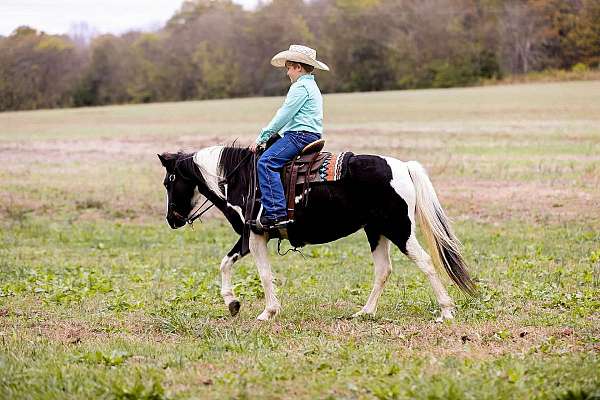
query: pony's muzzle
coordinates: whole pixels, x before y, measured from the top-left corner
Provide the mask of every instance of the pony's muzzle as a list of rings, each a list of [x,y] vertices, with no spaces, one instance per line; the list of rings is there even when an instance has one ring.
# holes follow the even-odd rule
[[[176,211],[171,208],[173,207],[170,207],[170,208],[167,215],[167,221],[172,229],[177,229],[186,225],[188,219],[184,217]]]

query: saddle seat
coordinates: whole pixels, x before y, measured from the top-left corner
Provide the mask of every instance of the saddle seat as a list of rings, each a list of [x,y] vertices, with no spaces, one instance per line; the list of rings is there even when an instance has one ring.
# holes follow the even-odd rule
[[[319,139],[306,145],[303,149],[299,154],[299,156],[310,154],[312,154],[316,152],[320,152],[324,147],[325,143],[325,139]]]

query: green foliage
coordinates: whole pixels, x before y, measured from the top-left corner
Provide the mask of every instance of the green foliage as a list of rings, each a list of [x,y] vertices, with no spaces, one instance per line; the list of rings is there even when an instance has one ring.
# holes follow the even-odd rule
[[[77,362],[86,362],[84,363],[103,365],[111,367],[122,365],[131,355],[128,352],[120,350],[114,350],[107,354],[101,351],[97,351],[83,354],[75,358]]]
[[[48,302],[63,304],[67,304],[80,301],[84,298],[100,293],[104,294],[113,291],[112,282],[107,278],[99,274],[95,271],[89,271],[79,266],[71,266],[65,265],[58,274],[51,269],[43,269],[33,268],[23,271],[25,279],[17,283],[8,281],[0,284],[0,296],[13,296],[24,293],[32,293]]]
[[[216,47],[206,42],[199,44],[193,56],[194,61],[199,65],[199,75],[197,91],[202,98],[223,98],[235,96],[239,90],[243,60],[240,60],[233,49],[229,49]]]
[[[149,379],[141,374],[135,378],[134,383],[120,382],[115,382],[112,386],[112,396],[118,400],[165,400],[169,398],[166,394],[163,386],[159,379],[153,378]]]
[[[579,74],[588,72],[589,71],[589,67],[586,64],[582,63],[577,63],[572,67],[572,71]]]
[[[305,43],[317,49],[320,58],[331,66],[331,73],[316,72],[323,92],[366,91],[415,88],[442,88],[477,84],[481,79],[498,79],[505,75],[537,72],[549,69],[573,70],[574,74],[585,75],[582,64],[597,68],[600,58],[600,7],[597,1],[562,2],[555,0],[529,0],[525,2],[485,2],[479,5],[467,0],[441,0],[437,4],[404,0],[336,0],[305,2],[301,0],[264,2],[255,10],[246,10],[228,0],[185,2],[163,29],[155,33],[130,32],[121,36],[105,35],[94,38],[89,46],[80,48],[68,37],[40,33],[30,27],[20,27],[9,37],[0,39],[0,111],[7,110],[220,98],[283,94],[289,84],[281,72],[272,68],[268,61],[272,55],[293,43]]]
[[[27,27],[20,27],[12,35],[6,38],[0,38],[0,94],[0,111],[18,109],[45,108],[71,106],[72,100],[70,92],[74,82],[78,79],[82,66],[82,61],[69,38],[62,36],[50,36],[36,31]]]
[[[441,88],[459,86],[464,86],[476,82],[479,77],[472,68],[473,67],[470,63],[452,64],[446,61],[436,60],[426,66],[427,72],[424,77],[425,79],[418,85],[421,87],[428,87]]]

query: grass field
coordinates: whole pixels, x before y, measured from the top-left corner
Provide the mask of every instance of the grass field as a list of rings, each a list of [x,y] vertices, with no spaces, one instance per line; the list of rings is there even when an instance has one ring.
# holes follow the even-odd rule
[[[250,143],[281,102],[281,97],[8,113],[0,113],[0,399],[114,398],[119,399],[237,398],[502,399],[599,399],[600,393],[600,81],[455,89],[326,95],[326,136],[328,149],[390,155],[404,160],[417,159],[427,168],[447,213],[452,216],[481,295],[475,299],[466,298],[446,280],[459,309],[454,323],[435,324],[438,309],[425,276],[396,249],[393,253],[394,270],[374,318],[348,319],[365,303],[372,285],[372,266],[368,243],[362,232],[328,245],[305,247],[303,255],[271,256],[283,312],[273,321],[258,323],[255,318],[265,306],[258,274],[249,256],[235,265],[234,284],[243,306],[238,317],[231,318],[221,299],[218,265],[236,239],[226,222],[216,214],[192,230],[170,231],[164,220],[163,171],[155,153],[233,142]]]

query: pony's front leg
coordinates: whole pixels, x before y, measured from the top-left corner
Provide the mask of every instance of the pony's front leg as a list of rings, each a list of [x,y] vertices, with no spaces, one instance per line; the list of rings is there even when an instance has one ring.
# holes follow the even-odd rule
[[[256,234],[251,231],[250,238],[250,250],[255,259],[263,288],[266,302],[265,310],[256,318],[259,320],[267,320],[279,313],[280,309],[280,304],[275,294],[275,288],[273,284],[273,278],[270,264],[268,259],[267,246],[267,241],[266,236]]]
[[[241,237],[234,246],[222,260],[220,266],[221,277],[222,279],[221,294],[226,305],[227,305],[232,316],[234,316],[238,314],[240,307],[240,302],[235,296],[231,282],[232,268],[234,263],[245,255],[241,252],[242,242]]]

